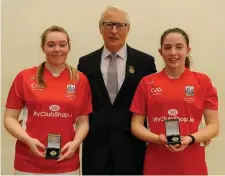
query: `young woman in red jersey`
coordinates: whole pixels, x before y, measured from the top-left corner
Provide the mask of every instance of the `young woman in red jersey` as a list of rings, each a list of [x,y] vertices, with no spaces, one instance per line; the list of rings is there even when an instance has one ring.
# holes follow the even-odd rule
[[[161,38],[161,47],[159,51],[165,62],[165,67],[161,72],[144,77],[140,82],[132,102],[131,110],[133,113],[131,129],[134,135],[140,139],[148,142],[148,146],[146,152],[143,174],[150,175],[158,174],[163,175],[195,175],[199,174],[204,175],[208,174],[205,158],[205,148],[199,144],[203,142],[210,141],[213,137],[217,136],[219,131],[218,110],[218,99],[216,90],[208,76],[202,73],[192,71],[189,69],[190,63],[188,55],[191,49],[189,45],[189,37],[182,29],[174,28],[164,32]],[[178,118],[181,138],[181,144],[171,145],[167,144],[165,121]],[[202,118],[203,114],[206,123],[205,127],[199,130],[198,128]],[[149,123],[149,130],[144,125],[145,116]]]
[[[44,31],[41,38],[41,47],[46,56],[46,61],[37,67],[33,67],[22,71],[17,75],[10,89],[6,104],[6,108],[4,116],[4,126],[9,133],[17,139],[16,145],[14,166],[15,170],[15,174],[74,174],[79,174],[79,146],[86,136],[89,129],[89,125],[88,114],[92,112],[90,87],[87,79],[83,74],[67,64],[66,63],[67,56],[70,50],[70,40],[68,34],[62,27],[56,26],[52,26]],[[48,142],[48,137],[52,137],[52,134],[61,137],[58,142],[61,146],[60,157],[53,159],[46,159],[46,150]],[[22,127],[18,120],[22,109],[24,109]],[[57,152],[54,150],[51,154],[54,156]],[[75,131],[73,125],[76,124]]]

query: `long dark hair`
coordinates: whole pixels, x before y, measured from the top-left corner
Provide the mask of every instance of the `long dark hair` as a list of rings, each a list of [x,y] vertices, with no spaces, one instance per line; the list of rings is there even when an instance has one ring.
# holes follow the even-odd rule
[[[161,47],[162,47],[164,40],[167,35],[171,33],[178,33],[182,35],[184,37],[187,47],[189,47],[189,38],[186,32],[183,30],[179,28],[171,28],[173,29],[169,29],[164,32],[161,37],[160,43]],[[185,67],[190,68],[190,59],[187,55],[186,57],[185,62]]]

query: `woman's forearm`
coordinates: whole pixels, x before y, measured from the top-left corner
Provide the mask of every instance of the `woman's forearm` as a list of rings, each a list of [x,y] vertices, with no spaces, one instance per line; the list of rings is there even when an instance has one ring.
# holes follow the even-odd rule
[[[149,131],[145,126],[141,124],[135,123],[136,124],[132,124],[132,126],[131,131],[133,135],[142,140],[148,142],[157,143],[158,145],[159,141],[159,135],[156,134]]]
[[[87,135],[89,130],[89,120],[87,115],[83,115],[85,116],[80,116],[77,122],[75,131],[76,131],[75,137],[74,138],[74,142],[78,145],[80,145],[83,141]]]
[[[196,143],[203,142],[210,140],[218,135],[219,131],[219,120],[218,111],[216,110],[205,109],[203,115],[204,113],[204,117],[206,125],[206,126],[198,131],[196,133],[192,134],[195,138],[195,141]]]
[[[6,130],[13,136],[17,139],[21,141],[26,144],[28,143],[28,142],[31,138],[24,130],[20,124],[19,124],[18,120],[12,117],[8,117],[4,119],[4,125]]]
[[[201,129],[197,132],[192,134],[195,138],[195,142],[197,143],[204,142],[210,140],[218,135],[219,130],[219,126],[216,124],[208,124],[207,126]]]

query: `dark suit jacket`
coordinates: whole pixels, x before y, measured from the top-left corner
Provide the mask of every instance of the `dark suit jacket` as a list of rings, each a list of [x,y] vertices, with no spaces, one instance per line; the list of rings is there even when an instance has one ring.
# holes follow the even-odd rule
[[[114,161],[114,167],[118,174],[141,174],[143,165],[145,148],[146,144],[131,135],[131,118],[132,114],[129,110],[136,87],[143,76],[156,72],[156,69],[153,57],[147,54],[132,48],[127,45],[127,54],[126,73],[124,81],[112,106],[101,72],[100,67],[102,48],[87,55],[80,58],[78,66],[78,70],[84,73],[87,77],[91,86],[92,96],[93,113],[90,114],[90,129],[88,134],[83,143],[82,162],[83,170],[83,174],[96,174],[106,165],[110,150]],[[134,73],[131,73],[133,69]]]

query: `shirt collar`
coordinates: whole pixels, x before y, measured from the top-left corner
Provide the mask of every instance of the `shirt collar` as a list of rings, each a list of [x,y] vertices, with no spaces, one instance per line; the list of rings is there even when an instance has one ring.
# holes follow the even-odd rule
[[[117,52],[116,53],[119,57],[120,59],[124,60],[126,58],[126,54],[127,48],[126,44]],[[103,50],[102,54],[103,52],[103,58],[105,59],[113,52],[111,52],[104,46]]]

